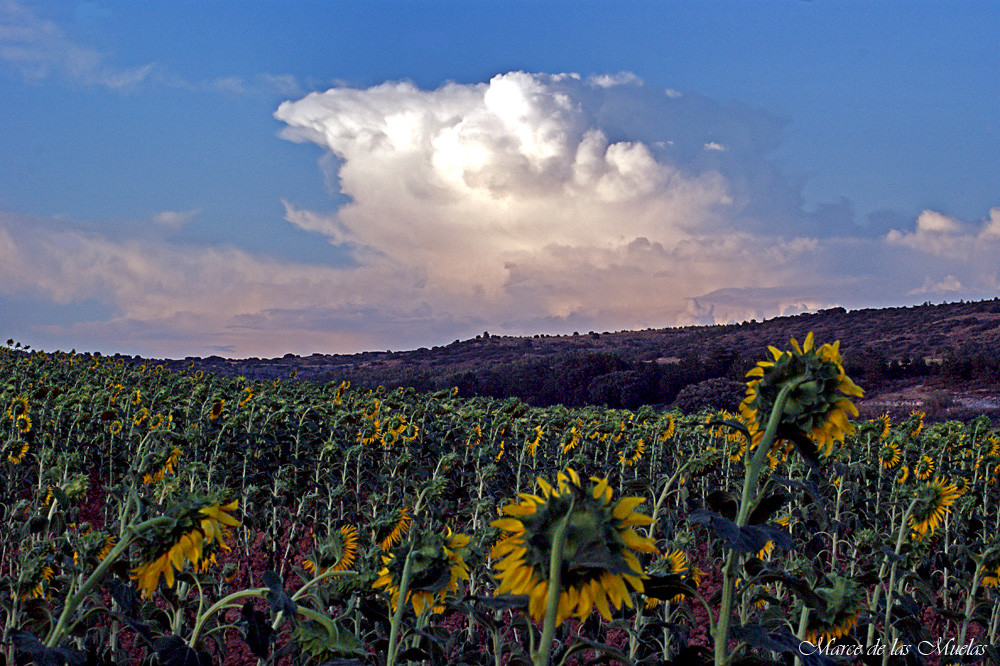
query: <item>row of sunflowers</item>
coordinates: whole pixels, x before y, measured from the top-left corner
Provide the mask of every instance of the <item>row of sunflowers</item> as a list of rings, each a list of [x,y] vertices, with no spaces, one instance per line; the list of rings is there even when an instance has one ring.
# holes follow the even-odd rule
[[[423,663],[496,664],[671,663],[676,664],[997,663],[1000,626],[1000,434],[987,419],[928,424],[920,412],[897,424],[886,417],[859,423],[853,401],[863,393],[845,374],[837,344],[815,344],[811,335],[771,354],[749,372],[746,399],[730,411],[698,413],[528,406],[516,400],[464,399],[455,391],[357,390],[342,382],[252,381],[72,352],[36,352],[9,341],[0,351],[0,663],[75,664],[380,664]]]

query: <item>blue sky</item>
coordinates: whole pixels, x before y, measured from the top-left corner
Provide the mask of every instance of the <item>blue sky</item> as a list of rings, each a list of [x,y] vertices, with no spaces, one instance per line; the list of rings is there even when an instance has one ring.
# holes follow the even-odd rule
[[[736,321],[840,305],[850,308],[990,297],[1000,292],[1000,35],[1000,2],[558,2],[0,2],[0,330],[35,347],[178,356],[210,354],[254,356],[432,346],[483,332],[531,334]]]

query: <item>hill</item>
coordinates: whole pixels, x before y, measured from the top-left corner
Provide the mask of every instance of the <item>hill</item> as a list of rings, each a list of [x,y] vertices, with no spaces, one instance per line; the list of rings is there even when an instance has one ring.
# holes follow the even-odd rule
[[[176,369],[193,366],[208,371],[257,379],[286,378],[294,374],[301,380],[350,381],[355,387],[410,386],[422,391],[456,387],[465,396],[516,397],[533,405],[565,404],[570,405],[595,404],[631,408],[646,404],[694,409],[706,405],[733,406],[742,393],[743,376],[757,361],[767,357],[767,345],[783,346],[792,336],[800,340],[811,330],[819,342],[839,340],[848,374],[867,390],[861,408],[871,413],[925,410],[938,417],[961,417],[964,412],[1000,414],[1000,299],[848,311],[842,308],[735,324],[523,337],[481,335],[442,346],[405,351],[365,352],[351,355],[319,354],[263,359],[192,358],[158,361]]]

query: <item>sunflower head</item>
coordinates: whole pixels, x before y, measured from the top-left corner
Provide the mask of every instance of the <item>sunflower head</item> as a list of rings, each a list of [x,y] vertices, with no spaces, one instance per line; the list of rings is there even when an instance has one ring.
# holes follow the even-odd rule
[[[815,347],[811,331],[802,346],[794,339],[790,340],[792,350],[780,350],[774,347],[769,347],[773,360],[760,362],[748,374],[747,395],[739,407],[752,432],[763,431],[779,393],[787,382],[796,381],[796,385],[789,395],[782,413],[782,424],[794,428],[813,438],[826,455],[830,455],[835,441],[843,442],[846,435],[854,434],[854,426],[848,421],[848,415],[857,417],[858,411],[848,396],[861,397],[864,392],[846,376],[839,352],[839,342]]]
[[[140,563],[129,575],[135,580],[144,597],[149,597],[157,588],[162,574],[169,588],[173,586],[175,575],[190,563],[195,571],[203,571],[207,561],[214,561],[214,554],[217,548],[228,549],[229,527],[239,526],[240,522],[231,515],[238,507],[238,502],[234,501],[224,504],[217,497],[200,497],[196,496],[172,507],[166,515],[170,520],[149,529],[140,535],[142,556]]]
[[[925,481],[933,475],[935,468],[935,461],[928,455],[923,455],[916,464],[913,471],[918,480]]]
[[[847,635],[856,627],[864,596],[862,587],[855,581],[833,574],[828,574],[829,584],[814,590],[821,603],[809,607],[805,639],[814,644],[820,641],[826,643],[835,641]]]
[[[47,558],[33,557],[23,568],[17,582],[17,589],[22,600],[32,599],[41,597],[47,593],[55,576],[51,561]]]
[[[913,539],[917,541],[934,532],[943,520],[945,515],[950,512],[950,508],[962,493],[956,485],[947,481],[944,477],[939,476],[931,483],[927,483],[916,490],[915,505],[907,522],[913,531]]]
[[[885,441],[879,451],[879,462],[884,470],[893,470],[899,463],[901,459],[901,452],[899,447],[894,441]]]
[[[209,420],[214,420],[222,415],[225,403],[225,399],[220,398],[213,402],[212,407],[208,416]]]
[[[381,588],[389,594],[390,608],[395,608],[398,603],[402,576],[406,560],[410,558],[410,580],[407,599],[412,605],[415,614],[420,615],[426,608],[435,613],[443,613],[445,598],[457,592],[460,580],[469,580],[468,567],[464,560],[470,541],[468,535],[452,533],[449,527],[442,532],[433,532],[421,535],[414,541],[403,541],[394,551],[382,555],[383,568],[379,572],[379,576],[372,587],[376,589]]]
[[[411,522],[408,507],[404,507],[392,513],[389,521],[381,524],[376,528],[375,535],[375,540],[383,551],[388,551],[405,538],[409,530]]]
[[[31,419],[27,413],[21,413],[16,416],[16,428],[19,434],[26,434],[31,431],[32,425]]]
[[[346,525],[333,532],[328,539],[314,548],[311,560],[305,560],[302,565],[306,570],[318,576],[329,570],[338,571],[346,571],[352,566],[357,556],[359,535],[357,528],[351,525]]]
[[[632,608],[628,587],[642,592],[644,572],[635,552],[659,553],[652,539],[639,536],[633,527],[652,524],[652,519],[633,510],[645,500],[638,497],[625,497],[612,504],[612,491],[606,479],[591,478],[585,486],[573,469],[558,474],[556,487],[539,477],[540,495],[519,494],[520,502],[513,502],[502,509],[504,517],[490,524],[505,532],[491,550],[500,581],[496,594],[523,594],[529,596],[529,612],[538,621],[544,617],[548,592],[550,563],[557,533],[564,520],[566,526],[560,571],[561,590],[556,622],[560,623],[572,615],[584,620],[595,607],[606,619],[611,617],[609,601],[618,609],[624,603]]]

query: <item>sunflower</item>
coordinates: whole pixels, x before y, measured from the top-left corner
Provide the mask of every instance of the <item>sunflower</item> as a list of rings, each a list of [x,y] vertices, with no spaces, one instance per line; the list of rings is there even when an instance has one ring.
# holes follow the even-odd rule
[[[890,433],[891,423],[890,417],[887,413],[875,419],[876,428],[878,432],[879,440],[885,440]]]
[[[536,426],[534,430],[534,437],[530,440],[526,441],[526,448],[533,459],[536,454],[537,448],[541,440],[543,434],[543,430],[541,426]]]
[[[398,514],[394,522],[377,531],[376,535],[376,539],[382,551],[387,551],[402,540],[404,536],[409,529],[411,521],[407,506],[398,510]]]
[[[143,407],[136,415],[133,419],[133,424],[138,426],[146,419],[149,417],[149,412],[147,408]]]
[[[918,480],[925,481],[933,475],[935,468],[934,460],[929,455],[923,455],[914,467],[914,474]]]
[[[205,547],[215,543],[228,550],[229,526],[239,526],[240,522],[230,514],[238,508],[238,500],[224,505],[212,500],[193,500],[174,512],[170,524],[151,530],[141,536],[147,544],[145,556],[142,563],[130,573],[130,578],[136,580],[143,597],[149,597],[157,587],[162,573],[168,587],[173,587],[176,571],[181,571],[188,562],[196,570],[204,569]]]
[[[18,440],[14,440],[10,442],[9,441],[7,451],[8,451],[7,460],[13,464],[20,464],[29,449],[28,443]]]
[[[163,425],[164,421],[164,416],[160,413],[156,413],[150,417],[150,421],[149,426],[150,430],[157,430]]]
[[[642,457],[646,448],[646,443],[644,439],[640,438],[630,450],[618,451],[619,465],[631,467],[636,465]]]
[[[7,414],[8,418],[13,419],[22,414],[28,414],[30,410],[30,406],[26,397],[22,395],[15,396],[7,410]]]
[[[910,438],[917,438],[921,433],[924,427],[924,420],[926,413],[915,410],[911,412],[908,422],[910,427],[909,434]]]
[[[411,574],[407,598],[411,603],[415,614],[419,616],[428,607],[436,614],[444,611],[444,602],[448,595],[458,591],[459,580],[469,580],[468,567],[464,560],[464,555],[470,542],[470,537],[463,534],[453,534],[449,527],[444,532],[425,535],[415,543],[404,542],[393,552],[382,555],[383,568],[379,572],[379,576],[373,585],[373,589],[383,588],[389,595],[390,608],[395,609],[398,604],[402,573],[407,559],[411,560]]]
[[[894,442],[885,442],[882,446],[879,452],[879,461],[884,470],[892,470],[898,465],[901,459],[901,453],[898,445]]]
[[[921,540],[926,536],[934,532],[961,493],[955,485],[947,482],[944,477],[939,476],[931,483],[926,484],[918,490],[917,502],[907,522],[913,530],[913,540]]]
[[[768,540],[758,554],[757,557],[762,560],[767,558],[773,550],[775,545],[772,540]],[[782,527],[786,527],[790,524],[791,516],[784,516],[775,520],[774,523]]]
[[[981,582],[984,587],[996,587],[1000,586],[1000,565],[992,568],[984,568],[983,574]]]
[[[906,482],[909,477],[909,467],[904,464],[900,468],[896,475],[895,479],[896,483],[901,484]]]
[[[815,645],[822,643],[827,644],[848,635],[857,625],[862,604],[862,590],[860,584],[836,574],[829,574],[833,584],[815,589],[817,605],[809,607],[805,639]]]
[[[20,434],[25,434],[31,431],[32,426],[32,422],[29,416],[25,413],[19,413],[16,418],[16,428]]]
[[[209,420],[214,420],[220,416],[221,416],[225,404],[225,400],[220,398],[213,403],[211,410],[208,416]]]
[[[303,560],[303,569],[317,576],[321,575],[328,570],[339,571],[347,571],[353,564],[358,552],[359,533],[356,527],[349,525],[345,525],[335,532],[329,540],[314,551],[312,560]]]
[[[98,563],[102,561],[110,554],[116,543],[116,538],[112,535],[96,531],[90,531],[82,536],[75,552],[73,556],[74,564],[79,566],[79,562],[80,556]]]
[[[675,432],[676,420],[674,414],[667,414],[667,425],[661,432],[659,436],[660,441],[664,442],[672,437]]]
[[[696,567],[692,568],[684,552],[679,549],[663,553],[662,557],[659,561],[665,572],[679,576],[684,583],[691,582],[695,588],[700,583],[700,579],[703,572]],[[654,597],[646,597],[646,608],[650,609],[659,605],[661,600]],[[680,593],[669,599],[672,604],[680,603],[685,597],[685,593]]]
[[[746,439],[741,436],[738,441],[732,441],[733,447],[729,454],[730,461],[735,463],[741,460],[746,452],[747,448]]]
[[[181,449],[172,446],[166,454],[165,459],[161,458],[162,462],[154,467],[151,471],[148,471],[143,474],[143,483],[149,485],[157,483],[164,478],[167,473],[174,473],[179,459],[182,453]]]
[[[121,420],[116,420],[112,422],[109,428],[110,435],[115,435],[120,434],[123,428],[123,425]]]
[[[19,581],[19,587],[21,591],[20,599],[24,600],[38,598],[42,597],[54,578],[54,570],[43,560],[34,564],[27,573],[22,575]]]
[[[141,403],[141,389],[135,389],[133,393],[133,398],[132,396],[131,404],[137,406]]]
[[[495,593],[528,594],[529,613],[537,620],[542,620],[546,610],[553,539],[562,524],[566,525],[560,574],[561,591],[558,600],[557,625],[572,615],[584,620],[595,607],[606,620],[611,618],[609,600],[618,609],[623,603],[632,608],[628,587],[643,592],[643,569],[634,551],[657,554],[653,539],[641,537],[632,528],[652,524],[652,518],[633,511],[645,499],[638,497],[624,497],[612,504],[612,491],[606,479],[590,478],[591,485],[586,489],[573,469],[558,474],[555,488],[542,478],[538,478],[541,495],[519,494],[520,502],[509,504],[501,509],[504,517],[490,524],[505,532],[494,546],[491,553],[500,583]]]
[[[788,395],[783,412],[782,421],[811,437],[828,457],[836,441],[843,442],[846,435],[854,434],[854,426],[848,421],[848,415],[857,416],[858,410],[847,396],[861,397],[864,392],[846,376],[839,351],[839,341],[815,348],[811,331],[802,346],[794,339],[790,340],[792,351],[784,351],[769,346],[774,361],[761,361],[749,372],[746,397],[740,405],[740,413],[746,420],[753,435],[763,431],[779,393],[788,381],[798,382]]]
[[[250,400],[253,396],[252,390],[248,387],[244,387],[243,392],[243,397],[238,404],[238,408],[243,408]]]

